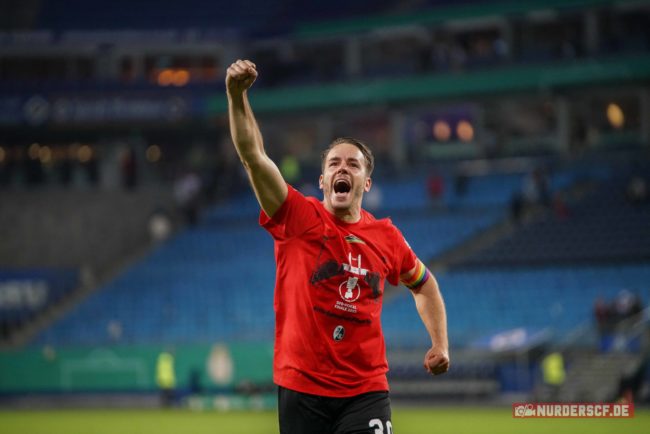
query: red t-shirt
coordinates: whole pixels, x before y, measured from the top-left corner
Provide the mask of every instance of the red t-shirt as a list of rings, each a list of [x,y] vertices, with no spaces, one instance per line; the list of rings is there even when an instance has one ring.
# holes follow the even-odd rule
[[[388,368],[380,320],[385,278],[393,285],[398,285],[400,275],[415,267],[416,257],[399,231],[389,219],[377,220],[363,209],[358,223],[348,224],[335,217],[315,197],[306,198],[289,185],[287,199],[270,219],[262,210],[259,222],[275,239],[276,277],[274,304],[276,319],[274,361],[274,382],[283,387],[301,392],[330,397],[348,397],[368,392],[389,390],[386,375]]]

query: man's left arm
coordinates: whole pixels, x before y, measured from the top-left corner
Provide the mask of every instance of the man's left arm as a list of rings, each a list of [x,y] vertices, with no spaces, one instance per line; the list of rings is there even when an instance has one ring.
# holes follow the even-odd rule
[[[434,375],[442,374],[448,371],[450,365],[446,313],[443,298],[435,278],[418,259],[416,266],[413,269],[401,276],[400,280],[410,289],[414,297],[418,312],[431,338],[431,347],[427,352],[424,359],[424,366],[427,371]]]

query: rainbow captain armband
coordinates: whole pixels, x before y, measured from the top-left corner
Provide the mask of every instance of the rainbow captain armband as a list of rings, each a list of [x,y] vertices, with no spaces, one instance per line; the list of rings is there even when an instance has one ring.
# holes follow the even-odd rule
[[[418,259],[416,263],[415,271],[409,280],[403,281],[406,287],[413,291],[418,290],[431,276],[431,274],[424,264]]]

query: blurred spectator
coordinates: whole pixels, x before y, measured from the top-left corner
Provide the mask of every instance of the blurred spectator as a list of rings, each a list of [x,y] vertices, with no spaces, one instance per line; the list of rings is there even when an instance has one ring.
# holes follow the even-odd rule
[[[550,192],[547,174],[540,168],[536,168],[525,178],[523,188],[523,197],[527,205],[535,205],[550,206]]]
[[[119,320],[111,320],[107,325],[107,332],[109,337],[112,342],[117,342],[121,340],[123,331],[122,325]]]
[[[563,220],[568,218],[570,214],[569,209],[562,193],[558,193],[553,196],[553,209],[555,214],[557,218]]]
[[[630,180],[628,184],[626,193],[628,201],[634,206],[638,206],[646,202],[648,197],[647,188],[647,184],[644,178],[637,176]]]
[[[93,152],[90,157],[87,161],[83,163],[83,168],[85,169],[86,175],[87,180],[90,186],[95,187],[99,184],[99,177],[100,179],[99,170],[99,166],[97,157],[95,152]]]
[[[462,172],[458,172],[454,179],[454,187],[455,193],[459,198],[465,195],[467,191],[467,187],[469,179],[466,174]]]
[[[444,178],[438,173],[434,172],[428,177],[427,182],[427,191],[432,205],[435,206],[439,205],[441,200],[444,196]]]
[[[630,315],[631,317],[635,317],[642,313],[643,309],[644,311],[643,303],[640,296],[636,293],[633,295],[633,299],[632,304],[630,311]]]
[[[58,167],[59,177],[59,181],[64,187],[68,187],[71,183],[73,178],[73,173],[74,167],[73,160],[66,155],[62,155],[59,161]]]
[[[632,316],[634,307],[636,302],[634,294],[628,290],[624,289],[619,292],[616,297],[614,301],[614,309],[615,319],[619,322],[624,320]]]
[[[611,319],[612,319],[610,306],[608,304],[602,297],[598,297],[594,302],[593,310],[599,334],[601,337],[607,333],[611,330]]]
[[[511,198],[510,203],[510,215],[512,223],[518,224],[521,220],[523,216],[524,206],[524,201],[522,195],[519,193],[514,193]]]
[[[597,298],[594,303],[594,316],[597,322],[598,330],[600,337],[600,347],[602,351],[607,351],[611,349],[616,337],[620,334],[623,336],[628,332],[633,329],[640,318],[639,316],[643,311],[643,304],[639,295],[625,289],[620,291],[612,301],[608,303],[601,297]]]
[[[195,367],[191,369],[188,382],[189,386],[189,391],[190,395],[201,395],[203,392],[203,387],[201,375],[201,370]]]
[[[509,58],[510,54],[510,49],[506,41],[502,37],[498,36],[493,42],[493,50],[498,59],[505,60]]]
[[[38,157],[38,144],[32,144],[29,148],[27,158],[23,159],[24,169],[25,181],[28,186],[38,186],[44,183],[45,179],[45,173],[40,160]]]
[[[280,170],[284,179],[285,179],[287,183],[294,185],[300,180],[301,174],[300,162],[298,160],[295,156],[291,154],[286,154],[282,159],[280,163]]]
[[[133,190],[136,188],[138,179],[138,172],[136,151],[133,147],[129,147],[123,154],[121,160],[121,165],[122,177],[123,185],[126,190]]]
[[[435,71],[443,72],[449,70],[451,61],[451,56],[449,44],[444,40],[434,34],[434,42],[430,52],[431,59],[430,61],[431,65]]]
[[[186,223],[193,226],[198,222],[202,184],[200,177],[194,171],[187,171],[176,179],[173,188],[173,193],[175,201],[185,218]]]
[[[1,162],[0,160],[0,186],[6,186],[10,184],[11,177],[10,164],[6,160],[2,160]]]
[[[4,318],[0,318],[0,341],[7,341],[11,334],[13,330],[13,324],[11,320]]]
[[[454,42],[450,50],[450,63],[452,71],[456,72],[460,72],[464,70],[467,62],[467,54],[465,49],[458,42]]]
[[[541,362],[542,368],[543,380],[549,392],[547,398],[551,402],[557,402],[560,388],[564,384],[566,377],[565,367],[563,355],[559,352],[556,351],[549,354],[544,357]]]
[[[174,363],[174,355],[169,351],[164,351],[158,355],[156,366],[156,381],[160,391],[161,406],[165,408],[172,406],[175,400],[175,393],[176,381]]]
[[[593,310],[599,333],[602,338],[612,333],[622,325],[627,326],[631,326],[627,320],[637,317],[643,310],[643,304],[639,295],[627,290],[621,290],[610,304],[600,296],[594,302]],[[624,329],[619,331],[625,331]]]
[[[150,239],[156,242],[160,242],[166,240],[172,232],[173,226],[171,219],[165,210],[159,209],[153,212],[148,222]]]
[[[645,375],[647,368],[648,357],[646,357],[632,369],[629,369],[625,372],[624,372],[620,381],[619,386],[617,403],[623,403],[634,404],[635,398],[639,398],[644,381]]]

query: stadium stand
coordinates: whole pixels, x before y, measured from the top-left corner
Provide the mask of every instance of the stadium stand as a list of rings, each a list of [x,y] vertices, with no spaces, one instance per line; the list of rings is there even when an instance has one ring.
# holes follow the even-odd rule
[[[274,276],[271,239],[255,223],[259,207],[249,193],[236,200],[211,209],[198,226],[184,231],[100,290],[63,320],[46,331],[38,343],[82,343],[111,341],[106,327],[112,322],[121,323],[122,333],[118,340],[130,343],[157,341],[163,342],[267,338],[272,338],[272,291]],[[450,330],[455,341],[464,345],[477,333],[527,325],[538,327],[552,324],[557,333],[565,333],[591,318],[591,300],[600,294],[611,295],[623,288],[641,288],[649,270],[644,266],[634,266],[601,270],[595,267],[572,270],[548,267],[554,262],[542,257],[544,268],[538,271],[516,271],[499,267],[486,271],[462,269],[443,274],[439,277],[450,311]],[[383,194],[403,192],[397,203],[404,207],[412,199],[413,208],[398,210],[394,203],[377,211],[377,215],[390,215],[417,253],[425,258],[433,258],[506,218],[504,202],[521,182],[523,176],[481,176],[469,182],[465,206],[459,210],[443,211],[429,209],[414,181],[395,182]],[[391,345],[414,345],[421,325],[410,300],[402,294],[386,301],[385,316],[387,336]],[[566,171],[558,174],[552,184],[565,187],[572,181],[585,179],[584,171]],[[589,209],[581,215],[576,208],[573,218],[590,233],[593,228],[585,224],[588,218],[598,218],[602,214]],[[568,258],[580,259],[575,249],[541,249]],[[618,238],[633,240],[638,227],[626,224],[627,236]],[[510,253],[522,264],[527,264],[525,252]],[[526,232],[544,223],[536,222],[520,230]],[[543,233],[540,238],[552,243],[555,238]],[[641,252],[633,245],[628,253],[637,255]],[[532,244],[526,238],[524,246],[537,246],[541,241]],[[591,246],[582,244],[584,251],[593,252]],[[463,307],[463,300],[472,300],[471,305]],[[603,193],[599,188],[598,199],[602,201]]]
[[[256,224],[259,207],[248,193],[239,199],[210,210],[198,226],[183,231],[93,295],[59,323],[45,331],[38,343],[83,343],[111,341],[107,329],[109,322],[119,322],[122,329],[120,341],[129,343],[153,341],[162,342],[268,338],[272,337],[272,293],[274,278],[273,249],[270,237]],[[394,219],[414,248],[424,257],[432,257],[493,223],[503,216],[503,211],[479,212],[437,213],[415,208],[413,216],[403,212]],[[418,195],[418,191],[412,191],[413,198]]]
[[[4,204],[0,209],[0,235],[3,241],[0,247],[0,260],[4,267],[27,267],[37,265],[48,267],[101,268],[134,250],[138,246],[149,243],[150,235],[148,229],[149,219],[156,210],[171,211],[171,195],[163,189],[148,189],[134,193],[92,190],[71,192],[62,189],[54,190],[45,189],[38,191],[0,191],[0,200]]]
[[[648,225],[650,218],[650,207],[648,203],[633,204],[628,195],[627,190],[632,177],[619,175],[600,183],[586,197],[570,206],[569,214],[564,217],[558,217],[554,214],[523,227],[499,242],[467,258],[460,266],[493,266],[504,267],[516,265],[530,265],[556,263],[561,264],[580,262],[644,261],[650,258],[650,233]]]
[[[116,340],[127,343],[160,342],[176,342],[262,338],[272,338],[272,290],[274,278],[272,247],[270,238],[255,228],[248,226],[244,228],[196,228],[181,234],[92,296],[59,324],[47,330],[41,342],[74,343],[110,342],[112,338],[106,329],[110,323],[119,323],[122,330]]]
[[[422,384],[421,353],[430,343],[407,290],[389,287],[384,300],[383,321],[396,396],[496,398],[497,392],[532,392],[540,353],[585,330],[596,336],[595,299],[613,300],[624,289],[649,304],[650,248],[647,163],[639,165],[647,202],[635,202],[626,195],[634,162],[647,162],[650,139],[650,5],[647,1],[581,0],[484,1],[470,0],[297,2],[292,0],[253,1],[246,5],[195,0],[185,2],[28,0],[4,2],[0,25],[0,303],[15,296],[13,267],[25,267],[33,278],[46,266],[73,276],[45,300],[58,308],[0,311],[0,343],[14,345],[13,353],[0,353],[0,364],[11,373],[0,379],[0,395],[6,392],[116,390],[151,392],[156,384],[148,371],[158,351],[173,345],[181,348],[179,386],[189,388],[189,374],[196,369],[209,376],[214,343],[236,352],[239,344],[250,346],[235,356],[236,375],[212,386],[230,392],[269,386],[273,331],[273,250],[271,238],[256,225],[258,209],[227,136],[223,74],[230,60],[251,57],[262,71],[252,97],[269,153],[275,161],[290,154],[308,171],[320,168],[318,152],[340,132],[367,140],[377,151],[375,216],[392,218],[419,256],[433,264],[447,304],[454,369],[439,384]],[[611,400],[623,373],[617,364],[636,365],[648,342],[615,348],[620,332],[614,327],[608,337],[574,343],[563,399]],[[172,192],[188,172],[200,177],[199,205],[210,202],[204,214],[149,251],[151,214],[173,205]],[[88,142],[106,173],[92,187],[59,180],[59,168],[70,163],[80,171],[85,162],[69,148]],[[544,338],[517,349],[526,361],[507,359],[484,342],[517,329]],[[513,199],[522,196],[536,170],[543,175],[548,188],[519,222],[511,223]],[[144,175],[132,191],[117,191],[121,161],[114,157],[127,148],[138,154]],[[83,293],[72,291],[86,266],[98,272],[111,269],[99,282],[85,281]],[[427,181],[433,173],[441,177],[439,197],[431,197]],[[569,191],[566,207],[557,216],[549,206]],[[17,340],[10,339],[17,323],[32,330]],[[264,349],[264,369],[256,364],[258,347]],[[38,373],[35,379],[20,369],[23,365]],[[34,292],[18,286],[25,300]]]
[[[0,191],[0,237],[4,240],[0,244],[0,324],[3,328],[0,343],[9,342],[16,337],[16,333],[36,324],[60,304],[71,303],[77,297],[90,290],[109,273],[124,266],[125,261],[148,248],[153,238],[150,232],[151,217],[164,209],[171,218],[173,211],[170,195],[158,189],[147,189],[136,193],[104,192],[93,190],[73,192],[55,189],[36,191]]]
[[[650,267],[646,264],[641,265],[561,267],[548,266],[532,269],[497,268],[489,270],[454,270],[437,276],[444,294],[449,314],[449,326],[450,340],[456,345],[468,344],[479,336],[524,326],[542,329],[549,328],[559,340],[567,333],[580,325],[593,323],[593,301],[598,297],[612,298],[623,289],[637,291],[646,305],[650,301],[644,289],[650,277]],[[383,314],[386,339],[394,345],[410,346],[414,344],[426,345],[427,337],[420,322],[409,294],[404,291],[386,303]]]

